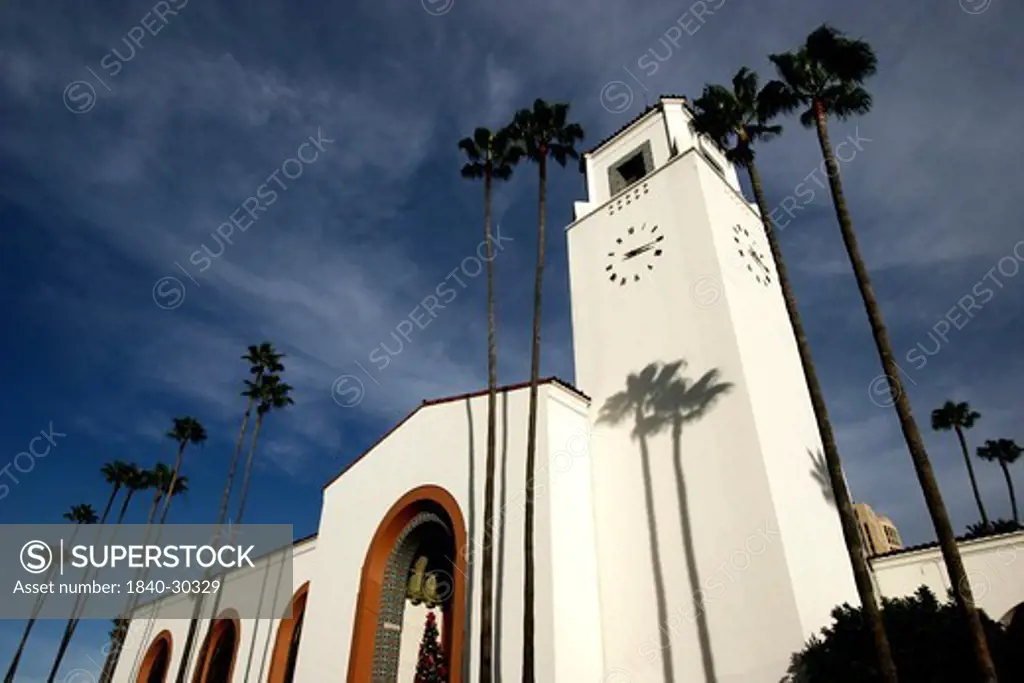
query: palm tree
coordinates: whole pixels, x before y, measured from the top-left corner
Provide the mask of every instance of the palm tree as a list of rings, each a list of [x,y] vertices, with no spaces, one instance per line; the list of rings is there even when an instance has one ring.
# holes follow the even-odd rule
[[[189,444],[201,444],[207,440],[206,430],[198,420],[190,416],[179,418],[173,418],[173,429],[167,433],[167,437],[172,439],[178,443],[178,448],[176,460],[171,480],[166,488],[170,490],[175,490],[175,480],[179,477],[185,447]],[[164,501],[165,509],[170,503],[169,495]]]
[[[152,526],[161,502],[164,498],[165,491],[170,490],[172,480],[175,479],[174,472],[171,467],[164,463],[157,463],[152,469],[145,473],[146,484],[145,488],[155,490],[146,524]]]
[[[773,227],[755,159],[754,144],[770,140],[782,132],[781,126],[770,124],[770,114],[759,91],[757,74],[744,66],[733,76],[732,89],[719,85],[706,85],[700,98],[695,101],[693,125],[696,131],[707,136],[721,147],[729,161],[746,169],[769,247],[776,266],[779,285],[793,332],[823,447],[824,469],[839,515],[844,538],[861,604],[871,626],[876,654],[884,683],[897,683],[897,674],[850,495],[846,485],[836,439],[811,353],[809,342],[804,328],[777,235]]]
[[[998,462],[1003,472],[1008,489],[1012,512],[1013,520],[1019,524],[1020,519],[1012,480],[1008,467],[1019,459],[1024,449],[1016,444],[1014,440],[1006,439],[986,440],[985,445],[977,447],[977,455],[984,460]]]
[[[92,506],[88,504],[81,504],[73,506],[67,513],[66,511],[61,518],[79,525],[84,524],[96,524],[99,520]],[[74,531],[77,535],[78,528]]]
[[[254,379],[245,381],[247,389],[240,394],[246,397],[247,401],[226,481],[218,515],[217,524],[221,524],[226,520],[233,481],[242,450],[244,438],[253,407],[259,396],[259,387],[264,376],[282,372],[284,368],[280,361],[285,355],[276,351],[271,343],[266,341],[258,345],[250,345],[246,354],[240,358],[250,364],[249,372]]]
[[[289,395],[293,387],[281,381],[277,374],[267,374],[262,377],[261,383],[257,386],[250,382],[246,382],[254,392],[259,404],[256,410],[257,416],[243,478],[241,496],[238,509],[233,523],[241,523],[244,513],[251,473],[259,435],[264,420],[267,414],[273,410],[282,409],[295,403]],[[176,681],[182,683],[185,679],[190,649],[184,649]],[[220,602],[221,592],[215,596],[211,613],[217,614]],[[209,628],[213,628],[215,621],[211,620]],[[190,626],[190,633],[194,636],[195,631]],[[192,642],[187,640],[186,647]]]
[[[17,649],[5,676],[4,683],[13,683],[14,679],[28,639],[32,631],[44,604],[46,595],[41,593],[35,603],[29,620],[24,630]],[[91,505],[85,504],[73,505],[68,512],[63,513],[62,518],[77,525],[68,542],[69,546],[73,545],[81,525],[86,524],[96,524],[99,520]],[[44,581],[49,581],[57,569],[57,564],[51,564]]]
[[[828,132],[828,118],[833,117],[844,120],[870,111],[872,97],[862,86],[863,82],[877,71],[877,59],[870,45],[864,41],[850,39],[829,25],[822,25],[808,36],[798,51],[769,55],[781,78],[768,84],[763,97],[767,113],[801,111],[800,120],[805,127],[816,129],[820,148],[828,170],[828,179],[840,230],[864,304],[889,389],[926,503],[935,528],[951,583],[958,587],[956,599],[968,623],[972,642],[985,683],[995,683],[997,677],[950,520],[908,398],[904,390],[888,334],[854,230],[843,192],[840,175]]]
[[[538,247],[535,277],[527,444],[524,535],[524,595],[522,683],[535,683],[534,650],[534,596],[535,588],[534,565],[534,476],[536,453],[537,404],[539,377],[542,290],[544,266],[545,225],[545,204],[548,157],[564,167],[569,159],[580,158],[574,144],[584,138],[584,132],[580,124],[568,122],[569,105],[564,103],[550,104],[541,99],[536,99],[532,109],[521,109],[515,116],[510,128],[510,134],[529,161],[537,164],[539,175],[539,192]]]
[[[990,524],[988,515],[984,506],[970,457],[964,431],[973,427],[975,422],[981,417],[980,413],[971,409],[967,402],[956,403],[948,400],[941,407],[933,410],[931,416],[932,429],[936,431],[944,431],[953,430],[957,436],[968,472],[969,478],[975,499],[978,506],[983,527],[988,528]]]
[[[496,391],[497,387],[494,264],[491,224],[492,212],[492,180],[509,180],[521,149],[511,143],[506,132],[493,133],[485,127],[475,129],[473,136],[462,139],[457,146],[467,155],[468,161],[461,169],[461,177],[469,179],[484,179],[484,227],[487,268],[488,382],[487,446],[485,472],[484,515],[484,553],[481,576],[480,683],[490,683],[492,679],[493,635],[493,527],[495,483],[496,425]]]
[[[122,463],[122,481],[121,485],[126,491],[126,495],[120,509],[116,523],[118,525],[122,524],[134,494],[145,489],[151,488],[156,484],[151,472],[143,470],[135,463],[126,464]],[[65,631],[67,642],[65,648],[69,645],[80,619],[73,617]],[[84,605],[76,605],[72,611],[72,615],[79,614],[84,610]],[[170,469],[163,465],[168,479],[170,474]],[[153,504],[154,509],[159,501],[159,497]],[[112,651],[108,656],[108,662],[113,655]]]
[[[130,503],[135,493],[149,487],[149,483],[144,471],[140,469],[137,464],[133,463],[126,466],[124,477],[123,486],[126,490],[126,497],[122,504],[116,523],[121,524],[125,516]]]
[[[244,380],[246,388],[241,394],[247,401],[229,468],[221,500],[216,524],[220,527],[227,518],[231,491],[253,407],[259,398],[260,385],[265,376],[283,372],[284,366],[280,361],[285,355],[277,352],[268,340],[257,345],[250,345],[241,359],[249,363],[249,373],[253,376],[253,380]],[[193,647],[203,600],[202,593],[194,597],[195,602],[183,650],[182,663],[187,662]],[[185,665],[179,667],[179,680],[183,680]],[[210,574],[204,573],[204,579]]]
[[[129,470],[129,465],[122,461],[116,460],[103,465],[100,470],[104,477],[107,483],[112,485],[112,490],[99,523],[104,525],[113,503],[119,491],[124,484]]]
[[[173,490],[169,489],[162,491],[163,496],[168,503],[170,499],[187,493],[188,489],[188,477],[181,476],[174,480]],[[161,517],[160,524],[165,524],[169,509],[169,505],[165,504]]]
[[[89,596],[85,595],[80,596],[81,600],[76,599],[76,605],[73,611],[74,616],[67,625],[59,653],[59,657],[50,676],[55,676],[60,662],[76,631]],[[164,466],[160,479],[156,480],[163,487],[158,495],[166,500],[188,492],[188,477],[180,476],[173,480],[173,492],[168,488],[171,484],[170,470]],[[165,524],[169,509],[169,504],[164,504],[160,525]],[[157,507],[154,503],[154,512]],[[48,683],[53,683],[52,678]],[[156,502],[160,502],[159,496]]]
[[[136,481],[137,490],[154,489],[154,494],[146,524],[146,533],[143,544],[147,544],[156,514],[165,491],[170,489],[173,471],[169,466],[163,463],[157,463],[151,470],[141,470]],[[138,604],[139,594],[135,593],[128,598],[123,611],[123,616],[115,620],[117,627],[112,634],[111,648],[101,673],[100,682],[109,683],[119,660],[120,654],[131,623],[130,614]],[[144,569],[136,572],[134,580],[144,578],[148,570]]]
[[[234,523],[238,524],[242,522],[248,491],[250,478],[258,439],[262,424],[267,414],[273,410],[281,409],[294,404],[293,399],[289,395],[293,387],[281,381],[279,375],[266,375],[258,388],[258,397],[260,402],[257,408],[257,416],[252,437],[249,454],[246,463],[243,478],[240,502]]]
[[[80,606],[80,598],[76,598],[71,615],[65,628],[47,683],[53,683],[56,677],[57,671],[69,645],[77,622],[76,614]],[[95,524],[98,520],[90,505],[82,505],[73,507],[70,513],[65,513],[64,518],[79,524]],[[110,507],[109,502],[106,509],[108,513]]]

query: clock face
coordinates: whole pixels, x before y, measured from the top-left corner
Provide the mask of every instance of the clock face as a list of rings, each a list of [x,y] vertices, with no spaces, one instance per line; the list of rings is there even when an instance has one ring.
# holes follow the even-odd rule
[[[733,237],[736,250],[747,271],[753,276],[758,283],[766,287],[771,284],[771,272],[766,257],[750,234],[748,230],[737,224],[733,226]]]
[[[659,233],[658,225],[648,228],[645,223],[638,227],[630,225],[616,240],[607,253],[608,261],[605,271],[610,281],[623,287],[627,282],[639,282],[642,275],[652,272],[663,251],[662,244],[665,235]]]

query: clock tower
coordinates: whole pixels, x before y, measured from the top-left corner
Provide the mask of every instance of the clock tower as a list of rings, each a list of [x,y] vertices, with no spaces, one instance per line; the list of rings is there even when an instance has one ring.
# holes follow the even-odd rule
[[[713,142],[693,134],[686,99],[667,96],[584,156],[588,198],[575,204],[575,219],[567,231],[577,387],[591,397],[591,450],[605,679],[607,683],[777,683],[808,637],[830,621],[830,610],[843,602],[858,603],[838,516],[828,488],[816,475],[821,444],[792,332],[757,209],[742,194],[736,171]]]

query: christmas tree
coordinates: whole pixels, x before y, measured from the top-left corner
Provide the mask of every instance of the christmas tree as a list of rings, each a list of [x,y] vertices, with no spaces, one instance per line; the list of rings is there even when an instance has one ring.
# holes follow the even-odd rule
[[[435,614],[431,610],[427,615],[423,636],[421,641],[415,678],[415,683],[447,683],[447,672],[439,641],[439,635]]]

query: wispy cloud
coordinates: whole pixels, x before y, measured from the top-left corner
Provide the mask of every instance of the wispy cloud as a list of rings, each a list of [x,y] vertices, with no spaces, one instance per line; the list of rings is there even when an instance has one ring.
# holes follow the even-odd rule
[[[569,100],[593,141],[615,130],[660,92],[697,93],[704,81],[727,81],[743,63],[771,76],[764,54],[792,47],[823,19],[874,42],[881,60],[871,115],[834,128],[836,139],[858,130],[873,141],[842,169],[853,215],[897,348],[910,348],[978,277],[977,271],[1020,237],[1011,188],[1018,178],[1012,151],[1024,98],[1013,86],[1023,77],[1012,32],[1022,10],[1004,2],[972,16],[956,3],[811,7],[789,0],[765,9],[733,0],[713,3],[699,30],[661,43],[694,4],[527,1],[509,5],[414,3],[390,1],[373,5],[297,7],[287,3],[189,3],[155,35],[147,34],[89,111],[75,115],[64,104],[65,87],[99,67],[154,7],[148,2],[114,10],[96,1],[68,6],[8,4],[0,11],[3,205],[27,221],[4,225],[3,244],[14,238],[39,267],[12,263],[10,287],[25,303],[19,322],[45,331],[58,356],[73,357],[104,399],[80,403],[79,425],[114,441],[154,428],[161,409],[199,412],[231,441],[240,412],[241,348],[266,337],[288,352],[288,381],[296,387],[296,407],[275,417],[262,457],[279,470],[301,478],[308,462],[330,469],[352,455],[352,445],[428,397],[475,389],[484,384],[483,282],[477,278],[431,326],[417,330],[367,390],[358,410],[341,409],[331,396],[334,380],[362,363],[480,242],[480,189],[459,179],[456,141],[478,125],[497,126],[536,96]],[[782,235],[857,495],[895,517],[910,541],[931,536],[925,508],[905,492],[916,484],[893,416],[871,403],[868,387],[879,366],[826,195],[822,193]],[[1024,278],[1018,278],[922,372],[911,392],[923,426],[929,409],[949,396],[978,403],[987,412],[977,437],[1014,437],[1020,401],[1013,378]],[[499,260],[501,377],[512,381],[526,376],[536,176],[525,166],[498,194],[495,214],[517,240]],[[217,248],[212,235],[317,130],[334,142],[249,226],[202,272],[187,260],[203,246]],[[780,202],[820,161],[814,135],[788,120],[785,138],[762,149],[759,159],[770,197]],[[550,247],[544,370],[572,375],[564,245],[555,228]],[[602,107],[601,88],[654,46],[661,57],[621,114]],[[958,526],[973,520],[957,456],[943,439],[928,438]],[[564,224],[583,187],[573,171],[553,177],[550,221]],[[171,311],[153,303],[154,282],[179,277],[186,298]],[[56,397],[78,390],[57,373],[46,379]],[[987,494],[1001,501],[997,472],[982,471]],[[189,267],[194,284],[174,263]]]

